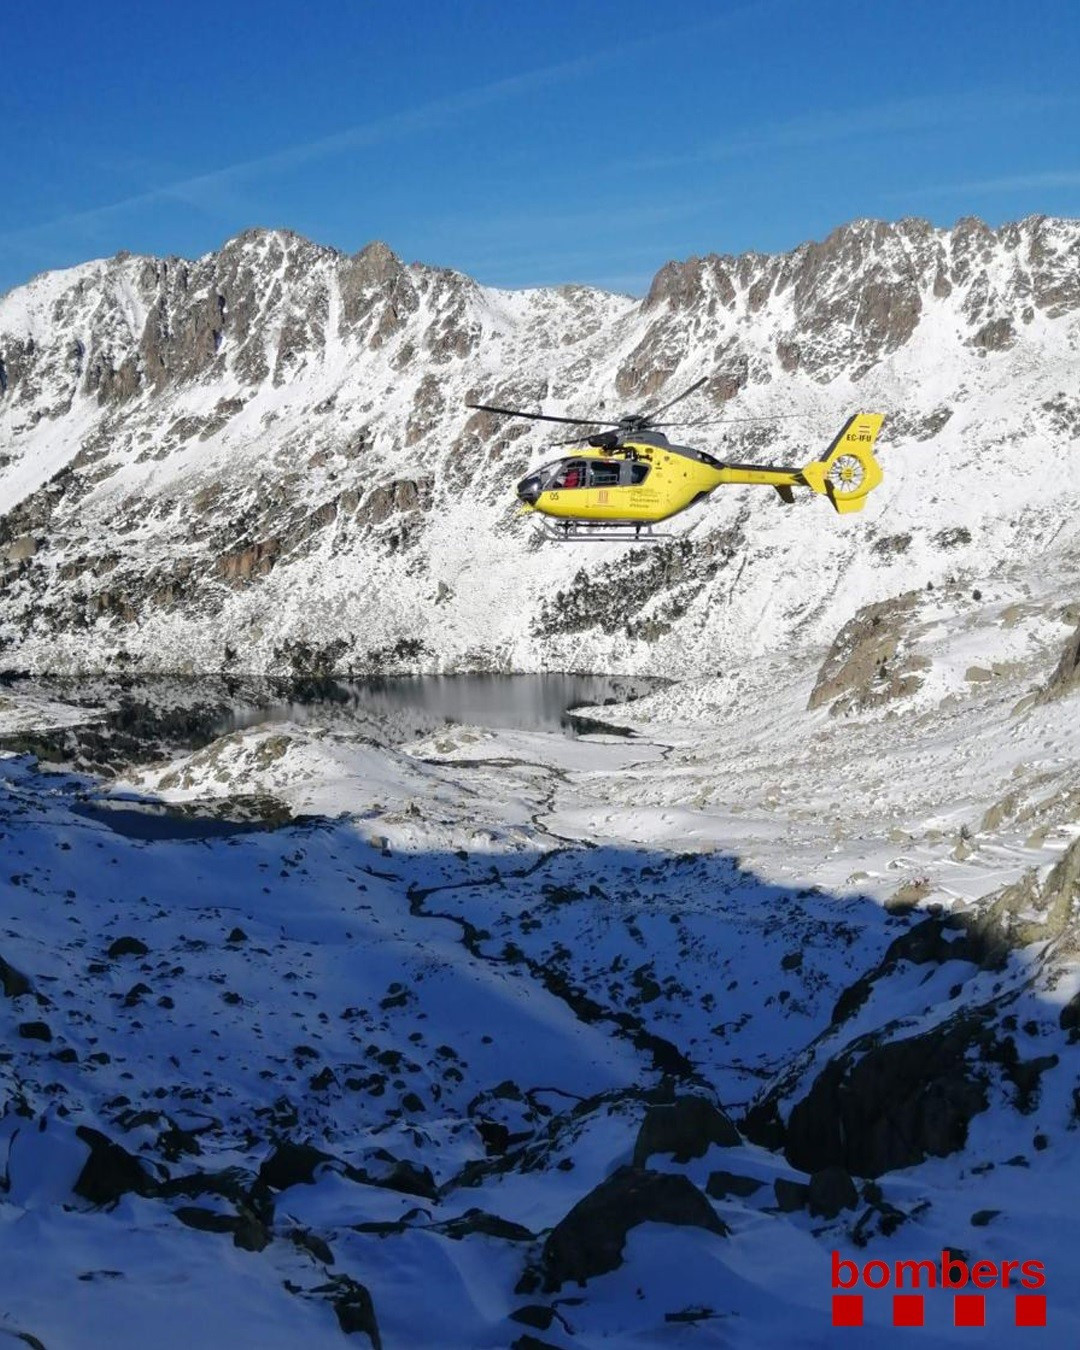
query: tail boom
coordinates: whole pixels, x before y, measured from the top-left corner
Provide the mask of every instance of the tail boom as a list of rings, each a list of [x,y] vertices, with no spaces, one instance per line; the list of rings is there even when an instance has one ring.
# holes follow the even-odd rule
[[[850,418],[820,458],[801,467],[767,467],[745,464],[725,464],[716,470],[719,484],[754,484],[774,487],[784,502],[794,501],[793,487],[808,487],[820,495],[826,495],[838,513],[849,513],[861,510],[869,493],[883,481],[883,473],[872,451],[884,418],[882,414],[860,413]]]

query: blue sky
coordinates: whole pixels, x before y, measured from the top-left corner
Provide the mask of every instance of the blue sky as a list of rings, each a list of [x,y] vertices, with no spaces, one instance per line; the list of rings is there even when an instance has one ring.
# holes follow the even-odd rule
[[[104,6],[55,1],[10,7],[0,27],[0,293],[39,272],[119,251],[197,256],[249,226],[287,227],[348,252],[380,238],[406,259],[453,267],[499,287],[582,282],[641,294],[664,261],[702,253],[785,250],[855,217],[923,216],[943,225],[973,213],[995,224],[1036,212],[1080,217],[1080,0],[664,0],[549,0],[542,5],[490,0],[265,0],[260,4],[194,0],[182,6],[115,0]]]

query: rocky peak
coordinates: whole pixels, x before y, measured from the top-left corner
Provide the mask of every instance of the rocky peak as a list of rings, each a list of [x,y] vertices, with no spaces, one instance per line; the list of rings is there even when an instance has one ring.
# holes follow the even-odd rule
[[[355,287],[384,286],[391,284],[399,278],[404,269],[402,262],[394,252],[383,241],[372,241],[348,259],[348,276]]]
[[[656,309],[666,304],[676,308],[689,308],[701,297],[702,279],[705,261],[695,256],[683,262],[670,261],[659,270],[652,281],[643,305],[648,310]]]
[[[889,413],[887,482],[912,452],[946,454],[957,473],[992,453],[1007,476],[1009,455],[1066,453],[1076,414],[1070,383],[1080,297],[1080,224],[1034,217],[994,232],[975,220],[944,231],[921,220],[855,222],[785,254],[708,255],[665,265],[642,303],[578,286],[503,293],[447,269],[404,263],[381,241],[350,257],[282,230],[251,230],[200,259],[122,257],[43,277],[0,301],[0,497],[5,547],[32,535],[35,550],[7,558],[14,579],[0,599],[0,650],[9,661],[53,659],[62,633],[81,651],[123,646],[138,660],[217,665],[222,631],[252,670],[274,664],[266,612],[285,642],[320,628],[328,594],[359,645],[342,663],[365,666],[362,638],[381,652],[445,619],[447,644],[501,643],[502,659],[529,665],[535,643],[558,646],[558,624],[543,619],[545,598],[570,585],[573,554],[538,559],[507,513],[514,483],[532,463],[553,458],[551,428],[469,413],[465,398],[572,416],[656,406],[706,375],[686,417],[733,404],[731,429],[694,431],[691,442],[733,460],[805,454],[855,401],[846,382],[866,380],[858,399]],[[823,588],[810,607],[824,622],[846,588],[827,589],[841,547],[867,587],[860,604],[883,600],[874,580],[914,538],[982,540],[953,493],[937,493],[909,519],[901,505],[874,553],[863,530],[801,532],[812,511],[771,514],[744,537],[780,538]],[[582,629],[550,660],[608,662],[617,627],[630,648],[661,631],[676,643],[698,590],[670,604],[671,577],[647,572],[640,621],[605,627],[586,606]],[[741,593],[779,593],[766,548],[749,556],[744,577],[698,614],[686,649],[736,634]],[[472,639],[470,600],[427,607],[426,575],[463,597],[480,591],[457,580],[479,554],[507,597],[501,617]],[[374,619],[357,568],[400,598]],[[731,496],[687,515],[685,528],[712,538],[708,521],[734,503]],[[985,411],[1008,380],[1036,382],[992,416]],[[737,419],[779,408],[802,420],[745,428]],[[746,524],[765,502],[750,492],[727,518]],[[201,638],[167,646],[153,636],[186,625]],[[47,613],[50,640],[34,649],[35,624]],[[1027,486],[1003,496],[1000,509],[1015,512]],[[918,371],[934,377],[924,398]],[[1039,307],[1053,323],[1030,322]]]

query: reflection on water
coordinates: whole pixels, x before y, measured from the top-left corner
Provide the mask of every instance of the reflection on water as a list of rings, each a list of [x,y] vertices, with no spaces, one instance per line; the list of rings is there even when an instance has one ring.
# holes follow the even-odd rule
[[[574,715],[571,709],[621,703],[653,691],[662,681],[639,678],[553,674],[490,675],[486,674],[331,680],[289,681],[250,677],[134,678],[112,679],[8,679],[3,692],[11,700],[44,700],[87,711],[85,721],[64,728],[0,735],[0,748],[27,751],[46,759],[103,771],[200,747],[225,734],[255,726],[289,721],[325,728],[384,746],[398,745],[434,732],[450,723],[578,734],[619,729]]]
[[[413,728],[413,735],[449,723],[579,734],[580,724],[570,709],[614,703],[638,697],[655,687],[656,682],[625,680],[609,677],[548,674],[418,676],[318,682],[289,691],[289,697],[232,710],[219,730],[223,732],[271,722],[325,723],[329,715],[336,723],[352,717],[365,723],[373,720],[389,729]]]

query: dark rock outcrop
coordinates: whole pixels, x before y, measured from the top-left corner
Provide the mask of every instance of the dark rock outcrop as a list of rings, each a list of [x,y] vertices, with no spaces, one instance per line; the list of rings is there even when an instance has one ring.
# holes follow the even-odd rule
[[[277,1190],[284,1190],[298,1184],[312,1184],[315,1179],[315,1171],[318,1166],[334,1161],[332,1156],[310,1144],[285,1141],[278,1144],[274,1150],[262,1163],[259,1170],[259,1178],[265,1185]]]
[[[53,1034],[48,1024],[44,1021],[34,1020],[18,1024],[18,1035],[24,1039],[35,1040],[45,1042],[52,1042]]]
[[[312,1294],[326,1297],[333,1307],[341,1330],[347,1335],[358,1334],[367,1336],[374,1350],[383,1350],[372,1298],[368,1290],[363,1284],[347,1275],[336,1275],[326,1284],[312,1289]]]
[[[80,1125],[76,1130],[77,1137],[90,1147],[90,1154],[79,1175],[73,1189],[76,1194],[96,1205],[112,1204],[129,1191],[145,1197],[157,1194],[158,1184],[137,1158],[96,1129]]]
[[[806,1208],[809,1197],[809,1187],[804,1183],[798,1182],[783,1178],[777,1178],[774,1182],[774,1190],[777,1206],[782,1212],[789,1213],[795,1212]]]
[[[811,1175],[808,1187],[808,1207],[811,1214],[827,1218],[836,1218],[842,1210],[855,1208],[858,1202],[858,1193],[852,1178],[844,1168],[837,1166],[829,1166]]]
[[[723,1170],[718,1170],[710,1173],[706,1187],[706,1192],[712,1199],[723,1199],[733,1196],[743,1199],[750,1197],[765,1184],[761,1181]]]
[[[129,935],[125,935],[114,940],[110,945],[107,951],[107,955],[110,960],[115,960],[125,956],[143,956],[148,954],[148,947],[142,940]]]
[[[792,1108],[784,1133],[784,1151],[791,1165],[811,1174],[832,1167],[840,1167],[857,1176],[874,1178],[890,1170],[918,1164],[930,1156],[946,1156],[965,1145],[970,1119],[988,1105],[984,1072],[968,1061],[971,1051],[992,1048],[993,1035],[974,1014],[913,1037],[878,1044],[866,1038],[827,1063],[806,1096]]]
[[[633,1153],[633,1167],[644,1168],[653,1154],[672,1154],[676,1163],[686,1163],[691,1159],[703,1156],[711,1144],[735,1148],[742,1142],[739,1133],[726,1114],[706,1098],[688,1095],[677,1098],[673,1104],[650,1106],[639,1130]]]
[[[28,977],[7,962],[4,958],[0,956],[0,986],[6,998],[16,998],[33,991],[33,987]]]
[[[728,1231],[705,1197],[685,1176],[623,1166],[575,1205],[547,1236],[542,1253],[545,1292],[554,1292],[570,1279],[582,1284],[593,1277],[619,1268],[627,1233],[642,1222],[655,1222],[695,1226],[722,1236]]]

